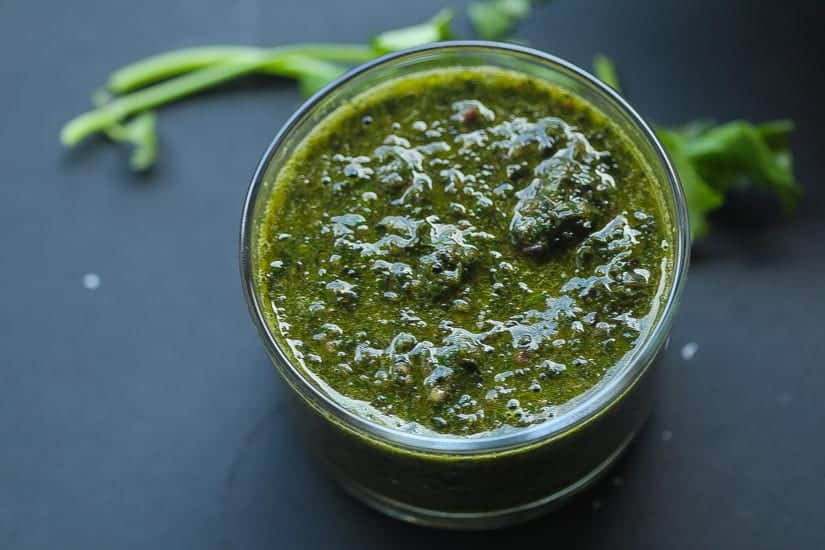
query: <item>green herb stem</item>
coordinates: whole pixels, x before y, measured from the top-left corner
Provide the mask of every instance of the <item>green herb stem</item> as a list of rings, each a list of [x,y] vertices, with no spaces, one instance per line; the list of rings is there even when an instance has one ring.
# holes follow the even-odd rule
[[[70,121],[63,127],[60,137],[63,144],[71,147],[86,137],[102,130],[130,116],[154,107],[164,104],[254,71],[268,61],[269,57],[258,54],[245,56],[234,61],[207,67],[118,98],[97,109],[81,114]]]
[[[343,70],[338,66],[308,55],[302,47],[283,47],[268,49],[235,49],[231,58],[161,82],[132,93],[118,97],[94,110],[82,114],[69,121],[61,131],[61,141],[64,145],[73,146],[86,137],[115,124],[132,115],[195,93],[243,75],[258,71],[294,78],[303,78],[317,73],[329,80],[338,76]],[[123,82],[133,83],[162,74],[173,75],[172,61],[168,58],[144,66],[134,65]],[[351,59],[358,55],[365,56],[365,51],[343,50],[329,56],[344,59]],[[194,67],[194,61],[178,58],[179,67]],[[307,90],[311,91],[320,87],[318,82],[307,83]],[[323,49],[333,50],[335,46],[313,48],[316,54]],[[202,62],[207,58],[199,54],[195,57]],[[368,48],[358,48],[371,51],[374,58],[377,54]]]
[[[109,90],[116,93],[126,93],[147,85],[175,76],[214,65],[232,62],[252,56],[271,56],[277,58],[284,53],[291,53],[328,61],[346,63],[360,63],[376,57],[377,53],[370,46],[347,44],[300,44],[294,46],[271,48],[262,48],[247,46],[211,46],[186,48],[159,54],[125,66],[112,73],[107,84]],[[277,67],[263,65],[261,71],[279,74]]]

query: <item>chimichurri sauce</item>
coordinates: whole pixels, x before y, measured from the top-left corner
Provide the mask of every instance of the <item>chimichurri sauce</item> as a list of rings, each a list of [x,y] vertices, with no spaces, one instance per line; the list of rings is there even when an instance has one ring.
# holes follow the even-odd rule
[[[615,125],[581,99],[530,76],[492,68],[460,68],[414,74],[387,83],[341,107],[317,126],[278,176],[262,230],[258,281],[270,323],[286,350],[346,406],[398,427],[460,435],[541,422],[557,413],[558,407],[592,387],[642,340],[658,312],[658,298],[667,286],[672,264],[672,230],[660,188],[639,153]]]

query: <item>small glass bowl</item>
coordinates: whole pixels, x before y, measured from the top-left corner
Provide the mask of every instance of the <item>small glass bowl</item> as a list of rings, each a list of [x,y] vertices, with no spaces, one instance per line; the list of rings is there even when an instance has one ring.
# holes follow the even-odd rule
[[[287,393],[299,435],[321,463],[346,490],[373,507],[398,519],[432,526],[462,529],[488,529],[512,524],[542,514],[595,481],[619,457],[641,427],[652,405],[656,357],[666,341],[688,267],[690,235],[685,198],[671,163],[650,127],[618,94],[582,69],[551,55],[525,47],[497,42],[464,41],[439,43],[387,55],[350,71],[305,102],[280,130],[260,162],[249,189],[242,218],[240,256],[243,285],[249,309],[271,359],[288,386]],[[633,142],[664,189],[675,249],[670,283],[662,297],[658,317],[628,359],[612,368],[594,387],[564,406],[565,411],[542,423],[504,433],[475,436],[422,435],[404,432],[371,421],[338,404],[282,347],[266,317],[256,277],[258,243],[267,202],[282,167],[316,124],[344,103],[387,80],[416,72],[456,66],[492,66],[529,74],[575,94],[612,120]]]

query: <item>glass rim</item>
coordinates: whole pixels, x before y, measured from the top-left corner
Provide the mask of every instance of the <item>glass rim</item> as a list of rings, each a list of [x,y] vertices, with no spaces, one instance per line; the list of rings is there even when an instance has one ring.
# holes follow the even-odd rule
[[[473,455],[507,451],[549,441],[579,428],[608,409],[631,387],[653,361],[667,338],[682,292],[690,254],[690,229],[686,199],[678,177],[664,148],[649,125],[616,91],[583,69],[554,55],[521,45],[490,41],[463,40],[438,42],[390,53],[353,68],[305,101],[285,122],[268,147],[255,171],[244,202],[240,231],[240,267],[243,290],[249,310],[258,331],[264,340],[269,357],[290,386],[289,391],[295,391],[315,409],[319,402],[341,425],[379,442],[421,453],[440,455]],[[526,57],[556,72],[571,75],[603,95],[628,118],[651,148],[666,177],[673,203],[675,232],[674,264],[667,295],[655,321],[621,373],[601,381],[582,394],[583,398],[562,414],[536,424],[494,434],[457,435],[413,433],[376,423],[348,409],[311,383],[293,362],[277,340],[265,318],[256,290],[251,246],[255,228],[255,207],[272,159],[289,136],[328,94],[376,68],[424,53],[435,53],[442,51],[468,50]],[[316,399],[310,400],[304,391]]]

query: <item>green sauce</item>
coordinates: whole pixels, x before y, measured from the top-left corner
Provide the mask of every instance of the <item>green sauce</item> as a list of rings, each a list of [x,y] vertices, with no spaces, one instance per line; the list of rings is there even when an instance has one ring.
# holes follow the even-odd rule
[[[615,125],[581,99],[537,79],[494,68],[461,68],[419,73],[388,82],[335,111],[316,127],[279,174],[263,226],[256,278],[270,324],[287,352],[341,403],[369,417],[400,428],[463,435],[534,424],[558,414],[559,407],[592,387],[639,345],[659,313],[659,299],[669,283],[674,238],[662,191],[640,154]]]

